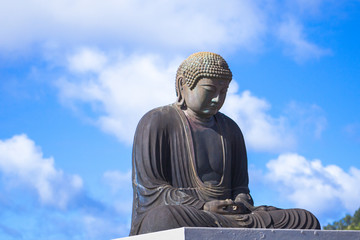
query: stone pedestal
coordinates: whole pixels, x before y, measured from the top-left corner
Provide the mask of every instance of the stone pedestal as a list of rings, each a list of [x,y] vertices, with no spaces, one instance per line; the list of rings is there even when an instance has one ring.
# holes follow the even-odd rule
[[[360,240],[360,231],[344,231],[322,230],[301,230],[257,229],[229,228],[194,228],[184,227],[186,228],[181,228],[158,232],[122,238],[116,239],[114,240],[188,240],[262,240],[260,239],[269,240],[341,240]]]

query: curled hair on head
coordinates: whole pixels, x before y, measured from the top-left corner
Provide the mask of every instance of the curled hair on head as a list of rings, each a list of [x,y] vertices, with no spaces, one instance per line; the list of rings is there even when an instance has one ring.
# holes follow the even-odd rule
[[[227,64],[225,60],[219,55],[214,53],[208,52],[199,52],[191,55],[185,60],[182,62],[177,71],[176,78],[176,94],[178,98],[177,102],[179,103],[184,100],[181,95],[179,87],[180,87],[179,82],[181,76],[182,78],[182,84],[187,84],[192,90],[196,85],[200,78],[218,78],[227,80],[232,81],[232,73]]]

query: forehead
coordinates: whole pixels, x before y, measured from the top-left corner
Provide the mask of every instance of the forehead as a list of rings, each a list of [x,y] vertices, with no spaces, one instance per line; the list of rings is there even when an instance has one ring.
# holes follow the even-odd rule
[[[218,78],[202,78],[198,81],[198,85],[212,85],[222,87],[222,86],[226,87],[228,86],[230,81],[226,79]]]

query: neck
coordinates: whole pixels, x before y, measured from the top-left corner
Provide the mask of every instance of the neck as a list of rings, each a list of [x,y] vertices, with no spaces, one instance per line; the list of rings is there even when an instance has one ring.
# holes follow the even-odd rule
[[[184,110],[183,110],[186,116],[191,119],[195,121],[200,122],[206,124],[212,123],[214,119],[214,117],[212,116],[207,117],[201,116],[198,114],[192,111],[192,110],[188,108]]]

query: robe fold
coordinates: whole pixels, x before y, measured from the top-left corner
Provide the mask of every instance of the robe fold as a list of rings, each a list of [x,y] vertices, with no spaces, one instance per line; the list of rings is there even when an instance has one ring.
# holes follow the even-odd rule
[[[240,193],[249,193],[248,182],[247,160],[245,146],[242,134],[236,123],[226,116],[220,113],[216,114],[215,118],[222,134],[223,158],[223,177],[218,185],[206,186],[197,175],[194,159],[195,155],[190,126],[183,112],[175,104],[162,107],[157,108],[145,114],[139,123],[135,134],[133,150],[133,171],[132,176],[134,195],[131,236],[137,233],[142,221],[149,210],[158,206],[167,205],[187,205],[200,210],[207,201],[218,199],[233,199]]]
[[[274,223],[265,206],[265,211],[261,211],[257,214],[249,214],[228,217],[202,210],[204,204],[209,201],[214,200],[234,199],[240,193],[248,194],[248,173],[246,149],[242,133],[236,123],[222,113],[217,113],[214,117],[221,136],[221,142],[223,157],[223,173],[219,184],[204,184],[197,174],[192,133],[189,123],[184,113],[177,105],[173,104],[154,109],[143,116],[137,127],[134,140],[132,167],[133,200],[132,221],[130,235],[135,235],[143,233],[185,226],[209,226],[237,227],[241,226],[246,227],[271,227]],[[282,221],[289,216],[284,213],[279,215]],[[293,215],[303,214],[294,209]],[[273,207],[272,210],[279,210]]]

